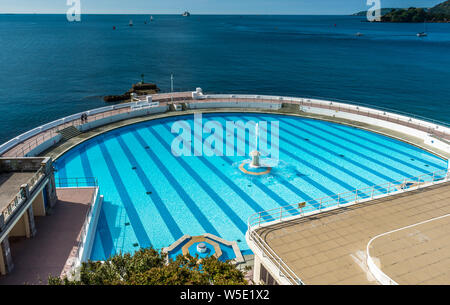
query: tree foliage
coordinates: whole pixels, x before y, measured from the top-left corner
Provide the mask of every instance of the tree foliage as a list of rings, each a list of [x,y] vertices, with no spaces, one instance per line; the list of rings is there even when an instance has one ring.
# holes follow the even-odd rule
[[[411,7],[407,9],[394,9],[386,15],[382,16],[381,21],[388,22],[446,22],[450,22],[450,0],[448,0],[430,9],[419,8]]]
[[[49,285],[207,285],[211,284],[218,285],[243,285],[247,284],[243,272],[237,269],[235,265],[230,262],[224,262],[220,261],[214,257],[205,258],[200,260],[198,257],[186,256],[179,256],[174,260],[167,260],[167,255],[151,248],[139,250],[133,254],[118,254],[110,258],[104,262],[99,262],[89,261],[81,265],[79,280],[70,280],[67,278],[49,277]]]

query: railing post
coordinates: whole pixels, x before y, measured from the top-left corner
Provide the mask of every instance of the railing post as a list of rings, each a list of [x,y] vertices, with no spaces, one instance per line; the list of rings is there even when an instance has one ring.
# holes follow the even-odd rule
[[[355,195],[355,204],[358,200],[358,191],[356,188]]]
[[[282,219],[282,209],[284,208],[280,207],[280,222]]]
[[[389,182],[388,187],[387,195],[388,194],[390,194],[391,182]]]
[[[337,204],[339,208],[340,206],[340,194],[339,192],[338,197]]]
[[[372,200],[374,196],[374,194],[375,184],[372,189],[371,198]]]

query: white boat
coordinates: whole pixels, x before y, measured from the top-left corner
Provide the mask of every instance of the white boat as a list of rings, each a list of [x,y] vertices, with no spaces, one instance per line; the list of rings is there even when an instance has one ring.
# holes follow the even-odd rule
[[[153,21],[153,16],[151,16],[150,19],[150,21]]]
[[[181,15],[185,17],[190,16],[190,13],[187,11],[186,11]]]
[[[130,19],[129,24],[130,27],[133,26],[133,20],[131,20]]]
[[[358,32],[354,35],[359,36],[363,36],[363,34],[359,32]]]
[[[426,37],[427,35],[427,33],[423,32],[418,33],[416,34],[418,38],[419,37]]]

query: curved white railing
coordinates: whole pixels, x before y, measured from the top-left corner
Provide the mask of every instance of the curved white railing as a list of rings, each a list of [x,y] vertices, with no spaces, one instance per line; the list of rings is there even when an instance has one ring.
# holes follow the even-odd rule
[[[247,234],[248,239],[260,250],[261,256],[269,258],[269,260],[272,264],[274,268],[278,271],[278,276],[284,278],[289,284],[294,285],[304,285],[303,281],[300,278],[276,253],[255,231],[249,230]]]
[[[441,170],[431,173],[387,183],[364,188],[349,192],[341,193],[316,199],[256,213],[250,216],[248,220],[248,230],[247,234],[249,238],[259,250],[267,255],[270,261],[278,268],[280,275],[288,279],[293,279],[295,274],[288,266],[264,240],[258,233],[258,229],[274,224],[291,220],[343,207],[401,193],[415,190],[439,183],[443,183],[450,180],[450,173],[445,170]],[[374,265],[372,261],[372,269]],[[383,276],[379,275],[380,279]]]
[[[400,111],[383,109],[382,107],[360,105],[319,99],[296,97],[290,97],[258,95],[224,94],[216,94],[214,95],[197,95],[196,100],[200,101],[221,100],[224,102],[232,102],[237,100],[244,101],[257,101],[275,103],[288,103],[297,104],[303,107],[308,107],[326,109],[341,112],[346,112],[361,115],[407,126],[435,135],[438,139],[443,137],[447,140],[450,140],[450,124],[448,123],[409,114]]]
[[[26,144],[15,152],[12,156],[22,157],[37,147],[45,142],[55,138],[60,130],[70,126],[75,126],[82,125],[81,118],[82,114],[87,114],[90,123],[104,118],[113,116],[124,113],[138,111],[145,109],[140,101],[135,101],[133,102],[119,104],[97,108],[77,113],[45,124],[28,131],[0,145],[0,155],[2,155],[13,150],[17,146],[26,143]],[[182,100],[189,99],[188,92],[177,92],[175,93],[166,93],[153,95],[153,99],[155,102],[162,101],[160,102],[170,103]],[[148,106],[155,107],[158,103],[152,103]],[[56,144],[57,140],[52,144]]]
[[[340,113],[347,113],[385,121],[391,123],[399,124],[409,128],[408,130],[414,129],[422,133],[418,136],[424,139],[424,135],[428,134],[438,139],[446,141],[447,142],[441,145],[445,151],[450,145],[450,124],[423,118],[411,115],[393,113],[395,111],[377,110],[375,105],[369,107],[358,105],[318,99],[260,95],[224,94],[205,95],[193,93],[191,97],[184,92],[153,95],[153,101],[159,100],[167,103],[167,104],[180,102],[195,103],[204,103],[213,101],[218,103],[222,103],[224,108],[229,103],[237,103],[242,102],[255,103],[289,104],[289,103],[298,105],[303,110],[307,112],[311,109],[318,109],[324,111]],[[68,116],[43,125],[26,132],[8,141],[0,146],[0,155],[4,155],[7,151],[9,155],[18,156],[24,156],[47,141],[53,140],[50,146],[55,144],[60,140],[57,140],[58,132],[66,127],[82,125],[80,118],[82,114],[86,113],[89,117],[89,122],[97,121],[106,117],[110,117],[123,113],[143,110],[141,107],[135,107],[140,102],[132,102],[130,103],[120,104],[93,109]],[[335,115],[328,112],[326,115]]]

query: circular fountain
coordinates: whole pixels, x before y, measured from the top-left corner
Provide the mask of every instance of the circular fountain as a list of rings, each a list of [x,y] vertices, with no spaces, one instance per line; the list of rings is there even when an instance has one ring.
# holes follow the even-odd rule
[[[240,164],[239,168],[243,173],[251,175],[263,175],[267,174],[271,172],[273,166],[272,166],[266,162],[260,162],[263,161],[269,161],[267,160],[274,161],[268,157],[261,161],[261,154],[258,150],[259,134],[259,123],[256,123],[255,129],[255,133],[256,149],[250,153],[251,160],[245,160]]]
[[[198,244],[197,247],[197,252],[202,253],[202,254],[207,252],[208,250],[208,249],[205,243],[203,242],[202,242]]]

